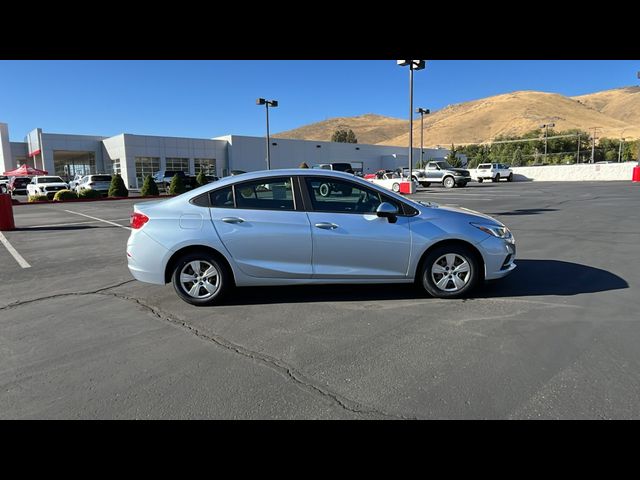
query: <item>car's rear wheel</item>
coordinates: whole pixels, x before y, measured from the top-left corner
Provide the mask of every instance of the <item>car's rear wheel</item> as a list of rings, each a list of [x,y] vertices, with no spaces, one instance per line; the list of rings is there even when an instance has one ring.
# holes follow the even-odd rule
[[[331,191],[331,186],[327,183],[322,183],[319,188],[319,192],[322,197],[327,197],[330,195]]]
[[[481,183],[483,182],[483,178],[478,178],[478,182]]]
[[[455,185],[455,181],[453,177],[447,176],[443,181],[443,183],[444,187],[449,189],[454,187]]]
[[[500,180],[500,175],[499,173],[497,174],[496,175],[493,180],[493,182],[499,182]]]
[[[420,278],[424,289],[433,296],[439,298],[456,298],[463,297],[477,285],[479,277],[479,266],[475,256],[468,248],[457,244],[452,244],[439,247],[430,252],[424,260]]]
[[[181,299],[193,305],[200,306],[212,305],[218,303],[230,286],[230,277],[223,265],[212,255],[206,252],[194,252],[181,257],[175,264],[172,276],[173,285],[176,292]]]
[[[392,184],[392,191],[395,192],[399,192],[400,188],[399,182],[398,184],[397,182]]]
[[[426,188],[430,186],[430,182],[422,182],[420,183],[422,187]]]

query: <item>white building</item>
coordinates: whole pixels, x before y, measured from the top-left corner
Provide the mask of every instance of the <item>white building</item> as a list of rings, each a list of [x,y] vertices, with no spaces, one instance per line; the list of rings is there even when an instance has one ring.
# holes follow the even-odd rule
[[[38,128],[29,132],[24,142],[10,142],[8,124],[0,122],[0,174],[26,164],[66,178],[72,177],[76,174],[101,173],[120,173],[129,189],[140,189],[145,176],[160,170],[180,170],[192,175],[202,170],[211,175],[226,176],[232,170],[252,171],[267,169],[265,137],[230,135],[207,139],[139,135],[122,133],[113,137],[47,133]],[[298,167],[304,161],[310,166],[320,163],[350,162],[356,171],[371,173],[381,169],[391,169],[408,166],[408,147],[402,147],[274,138],[270,138],[271,169]],[[449,152],[448,148],[423,149],[424,160],[445,158]],[[414,166],[420,159],[420,148],[414,148],[413,155]]]

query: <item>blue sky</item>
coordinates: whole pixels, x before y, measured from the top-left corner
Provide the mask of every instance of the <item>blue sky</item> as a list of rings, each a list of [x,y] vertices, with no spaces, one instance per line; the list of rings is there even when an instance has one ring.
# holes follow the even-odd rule
[[[271,131],[275,133],[333,117],[374,113],[408,119],[408,70],[396,65],[395,60],[363,61],[90,61],[49,61],[0,61],[0,122],[8,122],[12,141],[22,141],[29,130],[39,127],[48,132],[107,135],[129,133],[209,138],[226,134],[265,135],[264,107],[254,105],[257,97],[279,100],[280,106],[270,112]],[[578,95],[607,89],[640,84],[635,72],[640,71],[640,61],[530,61],[436,60],[427,62],[427,69],[415,73],[414,105],[436,110],[452,104],[517,90],[537,90],[568,95]]]

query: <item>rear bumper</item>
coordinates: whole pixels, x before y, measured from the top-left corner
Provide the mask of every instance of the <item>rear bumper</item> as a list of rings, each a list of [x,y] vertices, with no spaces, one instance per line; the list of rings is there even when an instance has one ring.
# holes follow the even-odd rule
[[[164,270],[171,252],[150,237],[141,230],[137,231],[133,230],[127,243],[127,262],[129,270],[134,278],[143,282],[161,285],[165,285],[165,279]]]

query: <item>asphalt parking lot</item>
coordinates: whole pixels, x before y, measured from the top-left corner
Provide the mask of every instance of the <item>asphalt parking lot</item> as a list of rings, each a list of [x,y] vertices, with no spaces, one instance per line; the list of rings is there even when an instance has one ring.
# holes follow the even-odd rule
[[[448,190],[435,186],[418,191],[414,198],[474,209],[494,216],[510,226],[518,242],[517,269],[507,278],[481,287],[470,300],[437,300],[407,285],[237,288],[220,307],[196,308],[179,300],[171,285],[153,286],[134,281],[127,270],[125,254],[129,215],[136,200],[19,206],[13,208],[17,230],[2,234],[30,267],[25,268],[0,244],[0,419],[59,418],[386,419],[640,418],[640,299],[640,185],[629,182],[532,182],[524,183],[471,183],[467,188]]]

